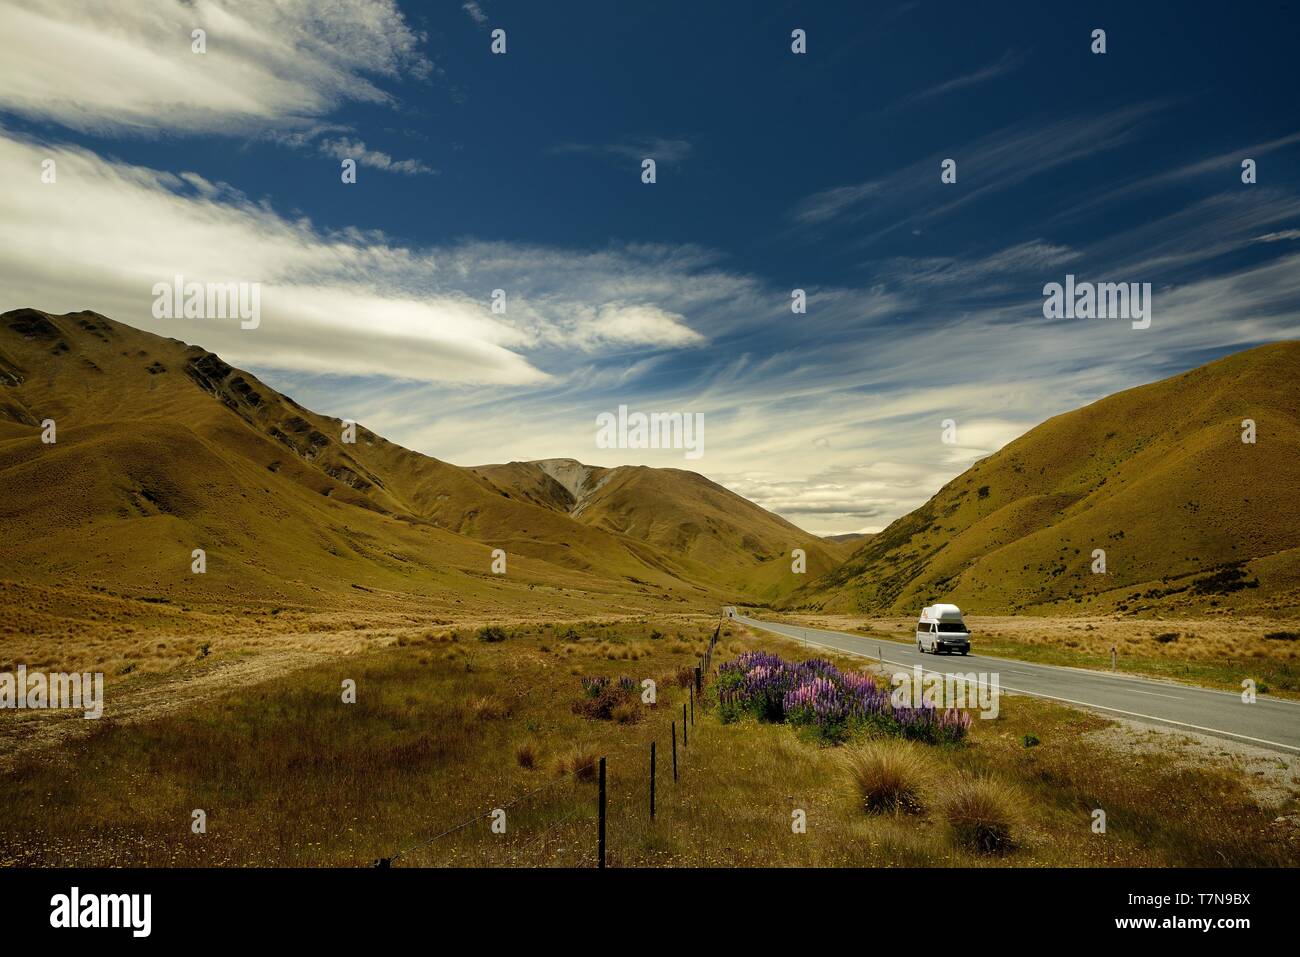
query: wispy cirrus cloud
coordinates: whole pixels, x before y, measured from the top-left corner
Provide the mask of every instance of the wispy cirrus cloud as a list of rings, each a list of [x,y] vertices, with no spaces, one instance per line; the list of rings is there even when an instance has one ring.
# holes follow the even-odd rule
[[[1026,56],[1022,53],[1009,51],[997,60],[975,70],[925,88],[904,97],[890,109],[899,109],[929,100],[949,95],[963,89],[979,85],[1015,71],[1024,63]]]
[[[1120,185],[1101,190],[1090,191],[1070,206],[1055,213],[1049,222],[1057,225],[1075,220],[1100,208],[1110,206],[1122,200],[1148,195],[1175,185],[1183,184],[1201,177],[1218,176],[1225,187],[1239,185],[1242,160],[1249,158],[1258,159],[1300,144],[1300,131],[1283,136],[1243,146],[1233,150],[1208,156],[1153,174],[1134,178]]]
[[[1158,104],[1148,103],[1116,110],[1103,115],[1021,124],[985,135],[971,143],[923,159],[882,178],[821,190],[803,199],[790,213],[792,220],[801,227],[817,227],[834,223],[873,220],[878,224],[868,238],[873,240],[897,230],[931,221],[991,195],[1006,191],[1030,178],[1132,141],[1142,123],[1158,109]],[[940,160],[951,157],[957,160],[960,191],[944,191],[939,182]]]
[[[564,143],[551,148],[548,152],[555,154],[590,154],[612,156],[640,163],[644,158],[652,158],[658,163],[673,165],[682,163],[690,156],[694,148],[691,142],[682,138],[649,137],[629,139],[607,144]]]
[[[393,98],[376,81],[427,77],[435,68],[422,51],[423,36],[410,28],[393,0],[336,0],[324,7],[259,0],[193,0],[139,0],[117,4],[88,4],[74,0],[5,0],[0,5],[0,35],[23,39],[8,45],[0,64],[0,109],[78,130],[112,134],[205,133],[240,134],[308,127],[347,101],[389,105]],[[206,52],[194,52],[193,31],[205,31]]]
[[[363,141],[344,138],[327,139],[320,142],[319,147],[322,153],[340,160],[353,159],[360,165],[410,175],[422,174],[435,176],[439,171],[415,159],[395,160],[388,154],[382,151],[369,149]]]

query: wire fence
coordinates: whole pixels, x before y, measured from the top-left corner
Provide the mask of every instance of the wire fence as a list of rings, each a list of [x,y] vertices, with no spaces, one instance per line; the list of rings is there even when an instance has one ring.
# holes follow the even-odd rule
[[[505,839],[494,842],[491,856],[496,862],[523,863],[526,854],[549,853],[549,863],[561,863],[564,855],[572,850],[575,864],[605,868],[607,859],[608,794],[606,757],[602,756],[591,764],[573,768],[573,774],[523,792],[506,803],[474,815],[373,861],[373,867],[388,868],[411,859],[481,822],[491,819],[495,835]],[[679,784],[689,748],[697,704],[702,705],[704,690],[712,672],[713,656],[724,624],[721,618],[695,667],[688,700],[682,703],[680,719],[674,714],[668,729],[673,784]],[[504,836],[521,832],[518,826],[505,827],[506,811],[517,820],[519,812],[540,796],[552,794],[566,784],[574,794],[557,819],[538,822],[539,829],[519,841]],[[660,770],[659,740],[651,738],[648,754],[647,814],[650,821],[655,821],[659,800],[659,777],[667,778],[667,770]],[[578,793],[579,782],[594,777],[598,786],[594,806],[589,796]],[[547,851],[550,841],[572,834],[573,840]],[[451,851],[443,855],[444,859],[456,857]],[[623,796],[625,800],[632,798],[630,792]]]

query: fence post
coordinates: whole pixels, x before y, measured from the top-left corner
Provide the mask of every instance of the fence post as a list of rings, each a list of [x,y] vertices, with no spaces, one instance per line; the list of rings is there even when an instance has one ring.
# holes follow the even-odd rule
[[[687,706],[684,702],[682,706],[683,718],[683,731],[682,738],[683,748],[688,747],[687,715]]]
[[[655,817],[655,800],[656,778],[656,744],[653,740],[650,745],[650,815],[652,822]]]
[[[606,758],[601,756],[599,764],[598,829],[598,869],[605,869],[606,863]]]
[[[693,695],[690,699],[690,722],[693,727],[694,724],[694,701],[695,699]]]
[[[677,783],[678,779],[677,741],[675,722],[672,722],[672,746],[673,768],[673,775],[674,783]]]

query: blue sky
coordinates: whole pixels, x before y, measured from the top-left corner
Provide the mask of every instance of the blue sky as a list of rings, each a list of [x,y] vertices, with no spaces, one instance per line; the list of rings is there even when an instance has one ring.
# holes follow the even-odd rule
[[[1054,414],[1230,352],[1300,333],[1300,110],[1295,103],[1295,10],[1275,3],[1237,13],[1195,4],[797,3],[744,4],[261,2],[143,0],[89,14],[72,1],[0,2],[0,30],[12,45],[0,68],[0,308],[86,309],[210,348],[318,411],[356,419],[393,440],[460,465],[567,455],[590,463],[694,468],[817,533],[876,529],[916,506],[967,465]],[[152,284],[178,273],[202,281],[262,283],[262,323],[252,331],[231,320],[154,320]],[[687,462],[679,451],[597,449],[594,417],[618,407],[705,414],[705,455]],[[1153,324],[1043,318],[1042,287],[1069,272],[1084,280],[1153,284]],[[339,162],[349,156],[360,165],[356,184],[341,183]],[[807,290],[808,314],[791,314],[791,289]],[[490,30],[506,30],[507,54],[490,54]],[[808,54],[790,52],[792,29],[807,31]],[[657,183],[641,183],[642,158],[657,160]],[[1243,158],[1257,160],[1258,183],[1241,183]],[[942,159],[957,160],[957,183],[940,182]],[[1090,52],[1092,29],[1106,29],[1106,54]],[[942,443],[942,420],[957,421],[957,444]],[[207,53],[192,52],[191,29],[206,30]],[[58,181],[40,183],[41,161],[53,158]],[[506,314],[489,310],[494,288],[506,290]]]

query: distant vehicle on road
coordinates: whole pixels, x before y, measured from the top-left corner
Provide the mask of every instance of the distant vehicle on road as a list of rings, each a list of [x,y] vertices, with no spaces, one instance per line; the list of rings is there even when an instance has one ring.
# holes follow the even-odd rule
[[[933,654],[957,652],[965,656],[970,651],[970,632],[963,620],[961,610],[954,604],[936,604],[923,608],[916,630],[917,650],[923,653],[927,651]]]

